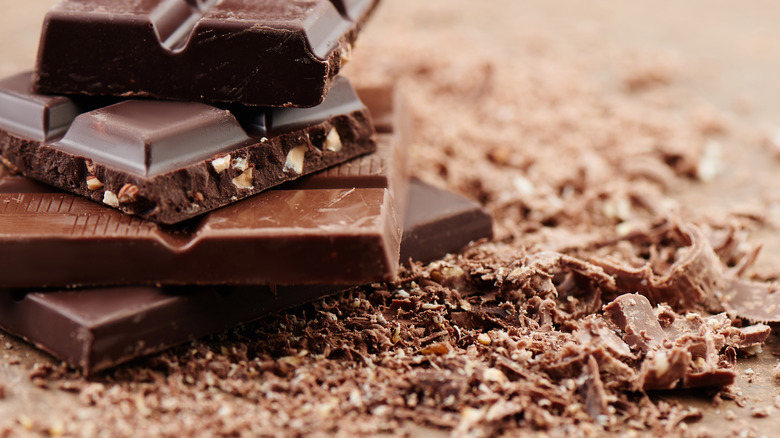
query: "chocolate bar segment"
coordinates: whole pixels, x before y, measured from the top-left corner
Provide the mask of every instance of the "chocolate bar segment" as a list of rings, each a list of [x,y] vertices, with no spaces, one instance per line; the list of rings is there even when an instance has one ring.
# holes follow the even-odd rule
[[[65,133],[73,120],[81,111],[76,102],[69,98],[62,96],[47,96],[30,93],[30,73],[23,73],[6,78],[0,82],[0,106],[3,110],[0,114],[0,122],[5,130],[14,132],[21,136],[36,141],[44,141],[60,137]]]
[[[0,327],[32,342],[55,356],[88,373],[96,372],[134,358],[235,326],[287,308],[294,307],[341,290],[335,286],[307,286],[192,288],[123,287],[28,293],[10,290],[0,290]],[[410,207],[404,227],[404,236],[418,236],[425,228],[429,241],[437,248],[460,248],[477,237],[490,237],[491,231],[489,225],[481,236],[475,236],[473,227],[467,225],[467,218],[478,218],[481,223],[490,224],[490,218],[477,204],[461,197],[415,181],[410,184]],[[402,251],[412,259],[422,259],[434,254],[404,237],[401,243]],[[453,211],[459,211],[464,220],[453,220]],[[427,202],[433,195],[439,199],[435,205]]]
[[[42,93],[135,96],[189,101],[229,102],[258,106],[289,106],[310,107],[322,102],[335,76],[349,57],[359,29],[375,7],[377,0],[150,0],[131,2],[119,0],[64,0],[49,12],[44,21],[37,61],[35,90]]]
[[[283,182],[320,170],[374,150],[373,129],[368,110],[345,78],[338,78],[326,101],[312,108],[273,109],[233,106],[223,109],[196,102],[124,101],[103,107],[104,99],[73,99],[35,94],[29,91],[29,74],[22,74],[0,81],[0,151],[5,164],[27,176],[144,218],[167,224],[176,223],[254,194]]]
[[[203,104],[178,102],[130,100],[86,113],[76,117],[64,138],[52,144],[52,148],[75,157],[88,157],[94,164],[109,167],[119,172],[148,177],[162,175],[222,154],[228,154],[239,148],[253,143],[230,112]]]

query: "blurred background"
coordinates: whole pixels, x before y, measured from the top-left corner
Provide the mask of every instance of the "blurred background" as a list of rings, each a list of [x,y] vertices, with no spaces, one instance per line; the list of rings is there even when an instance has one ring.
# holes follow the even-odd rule
[[[616,0],[529,0],[525,1],[495,0],[476,2],[465,0],[430,0],[423,2],[408,0],[384,1],[360,39],[359,46],[369,46],[392,30],[393,35],[411,40],[439,33],[454,35],[453,41],[466,38],[492,52],[499,52],[504,56],[521,56],[535,43],[536,50],[561,49],[563,45],[576,52],[604,56],[605,67],[627,49],[641,49],[667,53],[669,62],[687,68],[682,79],[693,88],[709,95],[718,103],[763,112],[780,113],[780,82],[776,79],[780,66],[780,4],[770,0],[757,0],[746,3],[721,0],[636,0],[628,2]],[[0,6],[4,12],[0,18],[0,74],[5,75],[33,66],[42,17],[55,0],[0,0]]]

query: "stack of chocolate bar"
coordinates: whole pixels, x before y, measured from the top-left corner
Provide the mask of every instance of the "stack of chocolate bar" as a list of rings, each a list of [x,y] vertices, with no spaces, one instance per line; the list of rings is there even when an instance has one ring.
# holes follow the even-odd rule
[[[430,261],[491,233],[491,219],[473,202],[407,178],[405,163],[409,126],[402,99],[388,88],[356,89],[337,72],[350,57],[355,38],[379,0],[143,0],[63,0],[44,19],[36,69],[0,81],[0,327],[31,342],[72,365],[89,373],[361,284],[395,279],[401,261]]]

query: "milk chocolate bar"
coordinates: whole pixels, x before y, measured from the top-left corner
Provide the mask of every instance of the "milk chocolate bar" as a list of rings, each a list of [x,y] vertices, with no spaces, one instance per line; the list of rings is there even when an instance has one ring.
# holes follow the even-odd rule
[[[341,288],[331,285],[321,286],[282,286],[274,287],[252,286],[236,287],[166,288],[134,286],[31,293],[6,289],[0,291],[0,327],[34,343],[39,347],[87,373],[97,372],[134,358],[213,333],[338,292]],[[415,260],[427,260],[461,248],[473,240],[492,236],[491,219],[476,203],[460,196],[413,181],[410,186],[409,205],[401,247],[404,254]],[[423,231],[434,248],[441,248],[437,254],[418,243],[417,238]]]
[[[335,76],[351,55],[352,46],[361,27],[379,0],[146,0],[130,2],[119,0],[63,0],[47,14],[44,21],[37,60],[35,91],[44,93],[133,96],[178,100],[240,103],[245,105],[310,107],[321,103]]]
[[[137,216],[167,224],[176,223],[257,193],[286,181],[320,170],[374,150],[373,129],[369,112],[345,78],[337,78],[327,100],[313,108],[286,108],[274,109],[237,106],[221,109],[201,103],[135,100],[125,100],[104,107],[105,99],[76,99],[59,96],[46,96],[30,92],[30,73],[24,73],[0,81],[0,152],[5,165],[27,176]]]

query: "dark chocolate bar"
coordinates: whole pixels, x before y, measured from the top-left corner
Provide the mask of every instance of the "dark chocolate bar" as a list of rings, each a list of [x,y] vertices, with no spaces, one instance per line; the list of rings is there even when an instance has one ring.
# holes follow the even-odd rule
[[[322,102],[336,74],[351,55],[352,46],[362,25],[379,0],[147,0],[130,2],[119,0],[63,0],[45,16],[36,67],[36,91],[44,93],[104,95],[194,101],[229,102],[255,106],[310,107]]]
[[[187,288],[127,287],[27,293],[5,289],[0,291],[0,326],[9,332],[27,339],[46,351],[87,373],[97,372],[128,360],[194,339],[338,292],[340,287],[322,286]],[[434,248],[446,248],[448,252],[460,249],[474,239],[491,236],[491,220],[478,204],[454,194],[415,181],[410,184],[408,215],[405,222],[404,236],[419,236],[423,231]],[[435,254],[417,243],[416,237],[404,238],[401,244],[403,253],[416,260],[443,256],[444,251]]]
[[[131,100],[96,108],[105,101],[38,95],[30,92],[30,75],[26,72],[0,81],[0,155],[7,166],[29,177],[138,216],[166,224],[176,223],[247,197],[284,182],[331,166],[374,150],[373,129],[369,112],[345,78],[338,78],[326,100],[316,107],[271,109],[234,106],[226,110],[199,103]]]
[[[400,141],[400,132],[377,134],[378,151],[305,178],[294,185],[283,185],[175,226],[165,226],[131,216],[73,195],[38,186],[19,190],[24,178],[7,176],[0,182],[0,287],[46,287],[137,284],[308,284],[319,283],[356,284],[394,278],[398,267],[401,224],[398,218],[406,203],[405,142]],[[403,113],[397,117],[402,124]]]

